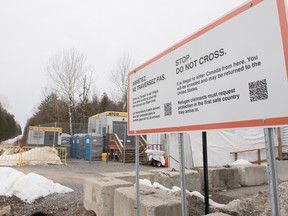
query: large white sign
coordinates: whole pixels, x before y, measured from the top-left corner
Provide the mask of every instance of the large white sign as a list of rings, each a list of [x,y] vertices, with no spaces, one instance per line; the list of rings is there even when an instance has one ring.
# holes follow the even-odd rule
[[[129,134],[138,134],[158,132],[174,132],[192,130],[202,130],[247,127],[281,125],[288,124],[288,28],[284,0],[257,0],[243,5],[239,8],[165,51],[129,74],[128,104],[129,120]]]

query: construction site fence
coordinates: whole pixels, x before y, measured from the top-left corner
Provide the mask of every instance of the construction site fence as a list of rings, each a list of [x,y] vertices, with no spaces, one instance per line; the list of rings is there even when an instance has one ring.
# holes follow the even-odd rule
[[[69,127],[72,127],[72,135],[77,134],[86,133],[88,132],[88,128],[91,128],[92,124],[87,123],[72,123],[70,126],[70,123],[66,122],[51,122],[53,123],[50,123],[40,124],[36,126],[43,127],[53,127],[60,128],[62,129],[62,133],[70,134],[71,136],[71,128]]]
[[[67,165],[67,151],[65,147],[53,147],[45,146],[41,147],[31,146],[22,146],[24,147],[16,146],[0,146],[0,166],[3,165],[15,165],[20,166],[24,165],[45,164],[62,164]]]

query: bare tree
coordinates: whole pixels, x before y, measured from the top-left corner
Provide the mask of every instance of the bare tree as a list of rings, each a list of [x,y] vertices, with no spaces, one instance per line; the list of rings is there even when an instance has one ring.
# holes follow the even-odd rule
[[[9,107],[9,105],[8,98],[3,96],[0,94],[0,104],[2,107],[3,108],[8,109]]]
[[[81,82],[85,77],[87,72],[92,73],[92,67],[86,65],[86,56],[82,53],[74,49],[68,49],[70,50],[65,50],[61,53],[54,56],[50,58],[46,66],[46,70],[52,82],[52,86],[56,92],[57,92],[69,103],[68,109],[69,117],[70,131],[71,135],[73,134],[72,123],[72,113],[75,106],[76,99],[76,95],[81,88],[82,82]]]
[[[116,92],[117,96],[122,104],[123,104],[122,107],[123,111],[127,111],[127,101],[128,81],[128,73],[134,68],[134,64],[131,58],[128,54],[123,54],[118,60],[116,65],[110,74],[110,80],[114,85],[114,89]]]
[[[85,74],[80,81],[81,85],[81,87],[79,91],[79,95],[80,103],[82,114],[83,123],[85,123],[85,119],[87,118],[87,111],[89,99],[90,87],[91,89],[92,84],[94,81],[92,74],[91,72],[89,75]]]

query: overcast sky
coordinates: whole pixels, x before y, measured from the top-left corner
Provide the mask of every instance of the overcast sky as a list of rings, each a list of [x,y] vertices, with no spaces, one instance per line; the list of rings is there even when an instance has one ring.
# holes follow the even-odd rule
[[[24,0],[0,0],[0,25],[1,29],[0,38],[0,101],[5,104],[7,110],[15,116],[15,120],[20,123],[23,129],[28,118],[32,116],[35,109],[42,99],[42,89],[48,84],[45,66],[49,58],[65,49],[74,48],[86,54],[88,63],[95,67],[96,87],[99,97],[104,91],[111,92],[107,83],[109,79],[109,74],[115,65],[120,56],[127,52],[138,66],[145,62],[174,44],[232,10],[247,1],[245,0],[147,0]]]

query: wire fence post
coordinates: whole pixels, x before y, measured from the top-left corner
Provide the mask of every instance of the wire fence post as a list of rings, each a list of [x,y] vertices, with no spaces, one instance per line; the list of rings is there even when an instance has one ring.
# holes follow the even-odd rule
[[[23,166],[22,165],[22,156],[23,150],[21,146],[19,153],[18,164],[19,167]]]
[[[123,131],[124,135],[123,133],[124,148],[123,153],[124,151],[123,160],[124,165],[126,161],[126,139],[127,135],[126,137],[127,132],[126,129],[126,125],[124,125],[124,133]]]
[[[134,144],[136,144],[135,153],[136,161],[135,159],[136,171],[136,213],[137,211],[136,215],[139,216],[140,216],[140,193],[139,176],[139,135],[136,135],[136,140],[135,138],[136,143]]]
[[[181,201],[182,207],[182,216],[187,216],[186,206],[186,192],[185,175],[185,167],[184,148],[183,137],[183,133],[180,133],[178,137],[179,151],[180,170],[181,187],[181,191],[182,203]]]
[[[271,212],[272,216],[280,216],[279,196],[278,189],[278,176],[277,172],[275,151],[274,149],[275,145],[273,137],[273,129],[271,128],[266,128],[264,129],[265,139],[266,152],[267,164],[267,168],[269,183],[270,194]]]
[[[204,182],[204,191],[205,209],[205,214],[209,214],[209,187],[208,170],[208,164],[207,147],[207,135],[206,131],[203,131],[202,133],[202,137],[203,155],[203,164]]]
[[[58,123],[54,122],[54,127],[53,140],[53,146],[55,146],[56,136],[56,124]]]

